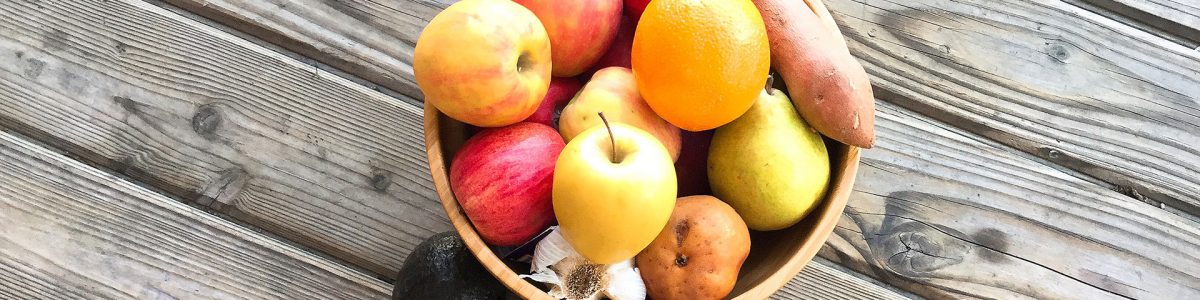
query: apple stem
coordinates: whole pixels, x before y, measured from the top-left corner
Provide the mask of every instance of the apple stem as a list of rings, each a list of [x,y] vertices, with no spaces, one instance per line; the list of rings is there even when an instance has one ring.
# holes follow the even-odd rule
[[[599,116],[606,128],[609,134],[610,142],[612,149],[612,162],[617,164],[617,151],[615,145],[615,139],[610,125],[603,113],[604,112],[598,112]]]
[[[770,74],[768,74],[765,85],[764,89],[768,95],[773,95],[773,87],[774,77]]]

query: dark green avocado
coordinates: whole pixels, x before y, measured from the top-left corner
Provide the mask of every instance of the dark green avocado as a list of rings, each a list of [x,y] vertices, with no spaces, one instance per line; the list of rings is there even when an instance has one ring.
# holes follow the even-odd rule
[[[431,300],[448,299],[458,300],[475,299],[505,299],[508,290],[486,270],[471,253],[454,230],[434,235],[417,246],[406,259],[398,274],[393,293],[392,299],[427,299]]]

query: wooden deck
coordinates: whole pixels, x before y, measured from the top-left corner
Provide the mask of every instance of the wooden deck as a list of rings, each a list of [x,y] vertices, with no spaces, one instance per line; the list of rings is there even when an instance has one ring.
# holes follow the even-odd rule
[[[0,299],[129,298],[371,299],[388,297],[391,278],[412,248],[427,236],[451,229],[433,190],[423,152],[420,94],[411,75],[412,48],[422,26],[450,0],[21,0],[0,2]],[[876,148],[864,152],[857,185],[840,224],[816,260],[775,296],[782,299],[996,298],[1200,299],[1200,44],[1200,3],[1193,0],[1119,0],[957,1],[826,0],[852,51],[870,73],[878,99]]]

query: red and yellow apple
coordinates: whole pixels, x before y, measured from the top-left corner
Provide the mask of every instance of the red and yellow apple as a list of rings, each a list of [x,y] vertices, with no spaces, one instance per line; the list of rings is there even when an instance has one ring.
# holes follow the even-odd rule
[[[571,77],[554,77],[551,81],[545,97],[536,111],[524,121],[529,122],[534,122],[544,124],[558,129],[558,118],[562,110],[566,105],[576,94],[582,88],[582,84],[576,79]]]
[[[673,162],[678,157],[681,146],[680,129],[658,116],[639,94],[631,69],[620,67],[611,67],[599,70],[563,110],[559,123],[559,131],[568,143],[582,132],[602,124],[601,119],[597,117],[597,112],[604,112],[610,122],[628,124],[648,132],[666,148]]]
[[[514,246],[525,242],[548,227],[554,220],[551,193],[556,161],[565,144],[556,131],[545,124],[522,122],[510,126],[485,129],[469,139],[460,149],[451,162],[449,176],[452,191],[462,208],[482,238],[489,244],[499,246]]]
[[[631,68],[631,55],[633,39],[636,23],[626,16],[622,16],[619,28],[614,39],[605,53],[583,76],[590,78],[596,72],[602,69],[615,66],[627,68]]]
[[[540,19],[548,34],[552,49],[552,75],[558,77],[572,77],[580,74],[596,63],[608,48],[618,29],[622,6],[621,0],[516,0],[514,1],[528,8]]]
[[[671,159],[665,148],[653,136],[638,128],[622,123],[608,122],[611,127],[596,126],[580,134],[566,146],[556,163],[553,184],[553,208],[563,236],[574,249],[587,259],[598,264],[610,264],[630,259],[647,246],[665,226],[675,205],[676,180]]]
[[[640,17],[650,2],[652,0],[624,0],[625,13],[630,16],[636,21],[640,19]]]
[[[426,104],[434,105],[438,110],[459,121],[482,127],[498,127],[513,124],[530,116],[538,107],[547,90],[550,79],[551,61],[550,41],[545,29],[535,15],[527,9],[508,0],[466,0],[451,5],[433,18],[420,35],[414,50],[413,70],[417,84],[424,95]]]

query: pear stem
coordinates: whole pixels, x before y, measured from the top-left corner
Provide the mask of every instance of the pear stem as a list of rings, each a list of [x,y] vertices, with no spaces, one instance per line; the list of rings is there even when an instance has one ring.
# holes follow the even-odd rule
[[[765,85],[764,89],[768,95],[773,95],[773,90],[774,77],[770,74],[768,74]]]
[[[609,134],[610,142],[612,149],[612,162],[617,164],[617,151],[615,145],[615,139],[610,125],[603,113],[604,112],[598,112],[599,116],[606,128]]]

